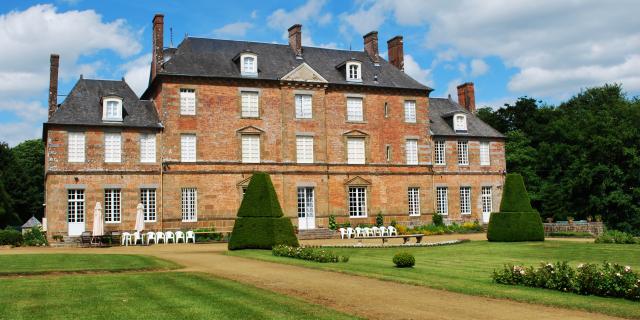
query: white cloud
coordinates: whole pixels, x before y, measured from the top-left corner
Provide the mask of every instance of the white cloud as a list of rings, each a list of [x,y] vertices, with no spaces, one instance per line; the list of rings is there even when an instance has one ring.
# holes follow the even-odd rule
[[[253,10],[250,15],[250,16],[252,19],[256,19],[258,15],[258,11],[257,10]]]
[[[433,86],[433,81],[430,79],[431,75],[431,70],[427,69],[423,69],[411,55],[405,55],[404,62],[404,67],[405,73],[412,77],[412,78],[425,85],[429,86]]]
[[[489,71],[489,66],[484,60],[480,59],[473,59],[470,63],[471,71],[470,73],[471,77],[475,77],[480,76],[484,74]]]
[[[13,113],[21,119],[26,120],[31,122],[35,121],[39,121],[47,116],[47,108],[43,106],[41,102],[35,101],[28,102],[22,101],[11,100],[7,101],[0,102],[0,111],[11,112]]]
[[[0,127],[0,141],[6,142],[12,147],[27,139],[33,139],[38,138],[42,136],[42,128],[40,123],[37,123],[25,121],[18,121],[20,122],[4,123]]]
[[[457,86],[463,83],[463,81],[461,78],[457,78],[452,80],[447,84],[447,87],[446,94],[451,96],[453,100],[457,101]]]
[[[389,4],[385,1],[375,2],[370,7],[366,7],[366,2],[355,12],[350,14],[342,14],[341,19],[362,35],[374,30],[378,30],[381,25],[385,22],[386,15]]]
[[[331,14],[327,18],[327,14],[323,15],[322,16],[321,11],[327,0],[308,0],[305,4],[290,11],[287,11],[281,8],[275,11],[267,17],[268,26],[274,29],[281,30],[286,30],[294,24],[304,24],[311,21],[321,24],[330,22],[331,18]]]
[[[136,93],[139,96],[145,91],[148,86],[150,74],[151,54],[144,54],[136,59],[127,63],[122,65],[120,69],[124,71],[124,77],[126,81]]]
[[[244,37],[249,29],[253,28],[254,24],[247,22],[238,22],[225,25],[224,26],[214,30],[213,34],[217,36],[242,37]]]
[[[516,102],[517,98],[513,96],[504,96],[506,97],[502,97],[486,101],[476,101],[476,107],[478,108],[489,107],[494,110],[504,107],[505,104],[509,104],[513,105]]]

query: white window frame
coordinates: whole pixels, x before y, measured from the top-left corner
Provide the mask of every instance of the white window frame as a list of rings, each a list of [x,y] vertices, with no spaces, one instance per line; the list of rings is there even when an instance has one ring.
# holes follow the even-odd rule
[[[122,160],[122,134],[118,132],[119,133],[111,132],[105,132],[104,137],[104,153],[105,157],[104,159],[105,163],[120,163]]]
[[[418,140],[416,139],[407,139],[405,143],[406,159],[406,164],[409,165],[418,165],[419,163],[418,146]]]
[[[241,75],[244,76],[257,76],[258,71],[257,70],[258,62],[258,58],[256,54],[248,53],[243,53],[240,58],[241,70]],[[251,64],[246,62],[251,61]]]
[[[364,137],[347,137],[347,164],[366,164],[366,143]]]
[[[181,202],[182,222],[197,222],[197,188],[181,188]]]
[[[416,101],[414,100],[406,100],[404,103],[405,118],[405,122],[408,123],[415,123],[417,122],[417,118]]]
[[[181,157],[181,162],[197,162],[197,138],[196,134],[181,134],[181,149],[180,153]]]
[[[241,137],[241,143],[242,163],[260,163],[261,158],[260,155],[260,135],[254,134],[242,134]]]
[[[492,199],[492,187],[490,186],[482,186],[481,189],[481,195],[482,213],[485,214],[493,212],[492,207],[493,206]]]
[[[296,152],[297,156],[296,157],[297,163],[314,163],[314,140],[313,136],[307,136],[301,135],[296,137]]]
[[[197,102],[195,89],[187,88],[180,88],[180,115],[196,115],[196,108]]]
[[[84,189],[67,189],[67,223],[84,222],[85,220],[85,194]]]
[[[488,166],[491,164],[490,157],[490,142],[488,141],[481,141],[480,144],[480,165],[484,166]]]
[[[363,186],[349,186],[348,189],[348,202],[349,216],[359,218],[363,217],[367,217],[367,187]]]
[[[258,91],[247,90],[243,90],[241,93],[241,117],[246,118],[258,118],[260,113],[259,112],[259,105],[260,95]]]
[[[140,162],[145,163],[156,163],[156,133],[142,133],[140,136]]]
[[[469,165],[468,141],[466,140],[458,140],[457,145],[458,161],[458,165],[460,165],[464,166]]]
[[[119,97],[104,97],[103,100],[103,116],[102,121],[114,121],[119,122],[123,121],[123,99]]]
[[[420,216],[421,212],[420,211],[420,188],[418,187],[409,187],[407,192],[408,194],[408,210],[409,216]]]
[[[457,131],[467,131],[467,124],[466,115],[462,114],[455,114],[453,118],[454,130]]]
[[[444,186],[439,186],[437,187],[436,188],[436,213],[442,215],[448,215],[448,187]]]
[[[140,188],[140,202],[143,206],[143,218],[145,222],[156,222],[157,216],[157,204],[156,206],[157,198],[156,188]]]
[[[346,63],[346,69],[345,67],[346,75],[346,80],[352,82],[362,82],[362,71],[361,62],[351,61]]]
[[[434,140],[434,164],[437,165],[446,165],[446,141],[441,139],[436,139],[438,140]]]
[[[347,97],[347,121],[361,122],[364,121],[364,103],[363,98],[359,97]]]
[[[108,188],[104,190],[104,222],[110,224],[121,223],[122,194],[121,189],[117,188]]]
[[[471,215],[472,211],[471,200],[471,187],[469,186],[462,186],[459,188],[460,204],[460,214],[463,215]]]
[[[313,102],[313,98],[311,94],[296,94],[294,98],[295,100],[295,110],[297,119],[311,119],[313,116],[313,108],[312,104]]]
[[[85,163],[85,132],[68,132],[67,153],[68,151],[68,162],[77,163]]]

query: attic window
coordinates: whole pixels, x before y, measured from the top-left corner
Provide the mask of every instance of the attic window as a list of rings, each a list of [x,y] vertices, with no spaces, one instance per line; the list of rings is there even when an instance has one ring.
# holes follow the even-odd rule
[[[105,97],[103,100],[103,121],[122,121],[122,98],[118,97]]]
[[[241,75],[244,76],[257,76],[257,55],[250,53],[243,53],[240,58],[241,68]]]
[[[467,130],[467,124],[466,115],[462,114],[457,114],[455,115],[454,116],[454,130],[457,132],[466,132]]]
[[[360,82],[362,81],[361,74],[361,66],[360,62],[352,61],[346,63],[346,79],[347,81]]]

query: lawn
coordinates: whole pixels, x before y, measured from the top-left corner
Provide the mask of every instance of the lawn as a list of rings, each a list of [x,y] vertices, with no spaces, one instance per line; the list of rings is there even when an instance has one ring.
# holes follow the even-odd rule
[[[51,272],[82,272],[87,271],[91,272],[106,271],[113,272],[122,271],[145,270],[171,269],[178,267],[174,263],[147,256],[137,255],[125,255],[77,254],[20,254],[16,255],[0,255],[0,275],[21,274],[35,274]]]
[[[38,276],[0,279],[0,311],[0,319],[195,319],[354,319],[348,316],[326,308],[304,302],[300,300],[231,281],[214,278],[202,274],[174,272],[149,272],[132,274],[105,274],[50,276]]]
[[[361,275],[388,280],[420,285],[473,295],[485,296],[585,310],[619,316],[634,318],[640,318],[640,303],[628,300],[571,294],[542,289],[493,284],[490,278],[492,271],[506,263],[537,265],[543,261],[553,262],[566,260],[575,265],[588,262],[601,264],[604,260],[632,266],[636,270],[640,270],[640,245],[597,244],[562,241],[555,241],[520,243],[492,243],[484,241],[475,241],[469,243],[447,246],[423,248],[384,248],[380,249],[350,248],[331,249],[339,254],[351,256],[348,263],[318,263],[281,257],[274,257],[269,250],[246,250],[234,251],[227,253],[232,255]],[[391,261],[394,254],[401,250],[410,252],[416,256],[416,266],[411,269],[399,269],[394,267]]]

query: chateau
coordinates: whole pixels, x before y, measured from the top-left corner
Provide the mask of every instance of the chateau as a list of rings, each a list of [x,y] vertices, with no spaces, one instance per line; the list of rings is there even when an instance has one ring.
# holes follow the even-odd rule
[[[302,25],[289,27],[289,45],[186,37],[177,48],[164,48],[163,14],[153,18],[153,47],[149,86],[139,98],[125,81],[79,79],[61,104],[57,102],[59,57],[52,54],[48,120],[42,129],[46,148],[45,170],[46,224],[49,236],[57,234],[76,236],[91,228],[95,204],[102,203],[106,231],[134,230],[136,207],[142,202],[147,230],[189,229],[214,226],[218,231],[230,231],[252,171],[269,172],[285,213],[299,229],[327,228],[329,215],[335,215],[339,223],[372,223],[380,212],[388,225],[393,219],[402,224],[429,224],[434,211],[444,215],[448,221],[488,221],[490,211],[498,211],[505,171],[504,136],[476,117],[473,83],[459,85],[457,102],[449,98],[429,98],[431,90],[404,73],[403,37],[397,36],[387,41],[388,61],[380,57],[376,31],[365,34],[363,52],[301,46]]]

